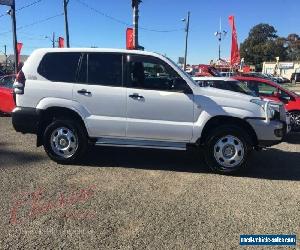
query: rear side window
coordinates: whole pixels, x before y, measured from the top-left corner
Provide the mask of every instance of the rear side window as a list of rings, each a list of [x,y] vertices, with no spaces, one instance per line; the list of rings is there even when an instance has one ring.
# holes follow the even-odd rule
[[[88,72],[87,83],[91,85],[117,86],[122,86],[122,54],[112,53],[89,53],[88,56]],[[84,62],[83,65],[85,67]]]
[[[51,81],[60,82],[75,82],[76,80],[76,74],[80,57],[81,57],[81,53],[76,53],[70,52],[72,53],[49,53],[44,56],[38,68],[38,73],[42,76]]]

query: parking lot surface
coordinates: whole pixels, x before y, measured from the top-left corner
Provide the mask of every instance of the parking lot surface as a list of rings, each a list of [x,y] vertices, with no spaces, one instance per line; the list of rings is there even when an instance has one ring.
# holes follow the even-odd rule
[[[18,134],[13,130],[10,117],[0,117],[0,185],[1,189],[0,202],[0,249],[179,249],[249,249],[244,247],[239,247],[239,234],[295,234],[300,238],[300,134],[291,134],[284,143],[262,151],[253,153],[249,161],[249,168],[237,176],[228,176],[213,174],[208,171],[201,156],[197,151],[187,152],[110,148],[92,148],[80,164],[72,166],[59,165],[49,160],[42,148],[35,148],[35,136]]]

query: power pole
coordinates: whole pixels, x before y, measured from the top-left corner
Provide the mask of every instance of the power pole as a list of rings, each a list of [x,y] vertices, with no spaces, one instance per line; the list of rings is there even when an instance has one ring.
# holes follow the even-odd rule
[[[190,22],[190,13],[188,10],[187,18],[183,20],[186,22],[185,33],[186,31],[185,45],[185,49],[184,64],[184,70],[186,70],[187,61],[187,57],[188,43],[189,28]]]
[[[65,27],[66,39],[66,43],[68,49],[70,47],[69,34],[68,16],[68,9],[67,9],[69,2],[69,0],[64,0],[64,9],[65,23]]]
[[[139,0],[132,0],[133,16],[133,26],[134,28],[133,33],[134,49],[139,49],[138,32],[139,13],[139,4],[143,1]]]
[[[19,65],[18,58],[17,45],[17,41],[16,24],[16,19],[15,10],[16,10],[15,6],[15,2],[14,0],[12,7],[11,5],[11,10],[9,11],[12,18],[12,23],[13,39],[14,53],[15,61],[14,70],[17,75],[18,72],[18,63]]]
[[[53,32],[52,37],[52,47],[55,48],[55,32]]]

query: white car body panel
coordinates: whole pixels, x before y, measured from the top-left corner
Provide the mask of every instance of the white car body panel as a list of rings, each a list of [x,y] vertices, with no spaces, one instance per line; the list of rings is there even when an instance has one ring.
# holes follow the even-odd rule
[[[194,120],[193,105],[193,95],[188,95],[183,93],[137,89],[127,88],[127,125],[126,136],[129,138],[139,138],[160,140],[189,141],[191,140],[192,136]],[[129,96],[135,93],[145,98],[139,100],[130,98]]]
[[[125,137],[126,127],[126,89],[121,87],[114,87],[94,85],[78,84],[74,84],[73,93],[73,100],[85,107],[89,114],[90,115],[86,118],[86,122],[89,129],[89,135],[92,137],[108,136],[117,137]],[[87,95],[78,94],[77,90],[85,89],[93,94]]]

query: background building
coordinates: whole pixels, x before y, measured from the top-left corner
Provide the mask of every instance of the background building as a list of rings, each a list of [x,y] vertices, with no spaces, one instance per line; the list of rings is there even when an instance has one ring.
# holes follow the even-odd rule
[[[297,61],[293,62],[264,62],[263,65],[262,73],[268,74],[272,74],[277,75],[288,78],[289,80],[291,77],[292,73],[299,72],[300,72],[300,61]]]

